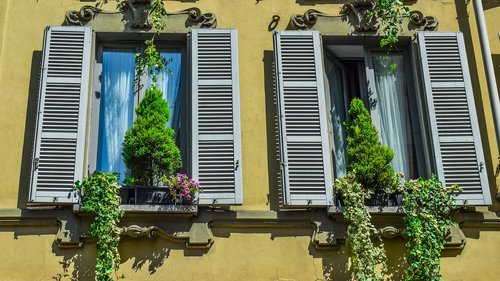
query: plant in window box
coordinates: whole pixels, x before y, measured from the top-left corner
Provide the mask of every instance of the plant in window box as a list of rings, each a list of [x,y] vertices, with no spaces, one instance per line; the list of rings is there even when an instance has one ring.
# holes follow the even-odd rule
[[[364,189],[373,194],[371,198],[371,204],[380,205],[387,205],[387,192],[393,189],[397,184],[398,176],[392,168],[391,163],[394,155],[392,149],[382,144],[377,130],[372,121],[370,114],[360,99],[355,98],[352,101],[348,112],[352,119],[345,122],[347,134],[347,148],[348,170],[353,172],[358,183],[362,185]]]
[[[131,128],[127,131],[123,142],[122,153],[126,165],[130,170],[131,176],[136,179],[136,183],[140,185],[155,186],[159,185],[160,181],[163,176],[172,174],[178,170],[182,164],[179,149],[175,142],[173,129],[167,126],[170,116],[170,112],[168,103],[163,97],[162,91],[155,86],[156,81],[156,75],[162,70],[167,69],[168,62],[162,57],[156,49],[152,40],[146,40],[148,47],[145,52],[144,57],[138,56],[138,72],[141,74],[147,71],[152,78],[152,83],[151,88],[147,89],[144,97],[136,109],[136,118]]]
[[[189,178],[186,174],[180,173],[175,174],[177,175],[172,175],[168,177],[164,177],[163,180],[169,188],[171,196],[175,199],[176,204],[187,205],[195,202],[197,193],[201,192],[201,187],[198,182],[191,178]]]
[[[146,90],[145,95],[136,109],[136,118],[131,128],[126,132],[122,147],[122,153],[124,161],[131,174],[132,181],[127,181],[133,184],[133,192],[126,195],[124,201],[128,204],[169,204],[173,201],[167,188],[158,188],[162,184],[162,178],[179,170],[182,165],[180,151],[175,142],[174,130],[168,127],[170,116],[169,104],[163,97],[163,92],[155,86],[158,73],[163,70],[170,72],[167,67],[168,61],[164,59],[156,49],[153,40],[146,40],[147,47],[143,55],[139,54],[136,57],[138,74],[148,73],[152,81],[150,88]],[[144,187],[138,190],[136,186]]]

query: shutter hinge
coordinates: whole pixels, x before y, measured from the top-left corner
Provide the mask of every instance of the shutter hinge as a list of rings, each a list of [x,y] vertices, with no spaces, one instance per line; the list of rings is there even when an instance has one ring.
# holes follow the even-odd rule
[[[479,172],[481,173],[484,167],[484,162],[481,161],[479,164]]]
[[[34,162],[34,170],[38,170],[39,166],[39,158],[35,158],[33,162]]]
[[[281,161],[280,164],[282,167],[286,167],[287,166],[287,162]]]
[[[235,170],[236,171],[238,169],[239,165],[239,160],[236,160],[235,165],[234,171]]]

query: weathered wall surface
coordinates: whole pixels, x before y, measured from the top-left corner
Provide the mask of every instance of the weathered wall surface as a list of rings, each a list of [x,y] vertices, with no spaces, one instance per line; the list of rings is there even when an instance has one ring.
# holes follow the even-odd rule
[[[174,243],[162,239],[124,238],[120,245],[122,260],[121,270],[129,280],[347,280],[350,273],[346,272],[347,256],[343,245],[333,250],[317,250],[311,244],[312,228],[247,228],[243,226],[235,228],[215,227],[211,229],[214,236],[214,245],[208,250],[186,249],[183,243]],[[324,0],[197,0],[191,1],[165,1],[168,11],[176,11],[195,6],[206,12],[213,12],[218,16],[218,28],[237,28],[239,37],[240,88],[244,178],[244,204],[230,210],[278,210],[278,164],[275,153],[276,139],[274,124],[275,109],[272,85],[272,32],[267,31],[273,14],[281,17],[276,29],[284,30],[291,15],[314,9],[330,14],[338,14],[344,1]],[[48,25],[61,25],[66,12],[96,2],[72,0],[31,0],[27,1],[0,1],[0,160],[0,174],[1,184],[0,209],[15,209],[23,205],[27,198],[29,166],[38,80],[38,71],[44,28]],[[86,242],[83,249],[60,249],[53,240],[58,226],[16,226],[0,215],[0,280],[92,280],[95,261],[95,244]],[[438,18],[440,31],[463,31],[465,35],[482,137],[486,155],[488,173],[494,198],[498,181],[494,176],[498,154],[489,100],[472,5],[466,6],[463,0],[417,0],[408,3],[411,8]],[[450,252],[444,253],[442,270],[445,280],[493,280],[500,276],[497,250],[500,246],[500,220],[492,219],[489,226],[480,223],[464,230],[467,245],[458,255]],[[495,0],[484,0],[485,12],[497,78],[500,82],[500,44],[498,36],[499,29],[500,7]],[[398,239],[385,241],[393,280],[400,280],[404,267],[404,241]],[[103,9],[115,10],[115,1],[110,1]],[[500,204],[495,201],[490,211],[500,211]]]

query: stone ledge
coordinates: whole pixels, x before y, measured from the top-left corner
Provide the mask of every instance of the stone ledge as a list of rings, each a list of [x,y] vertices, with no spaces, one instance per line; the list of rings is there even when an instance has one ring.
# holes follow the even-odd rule
[[[365,208],[367,208],[369,213],[373,215],[374,214],[395,215],[401,215],[403,214],[401,206],[369,206]],[[344,212],[345,207],[330,206],[327,211],[328,215],[340,215]]]
[[[133,215],[148,214],[161,215],[184,216],[196,216],[198,213],[198,205],[157,205],[149,204],[147,205],[120,205],[120,209],[124,211],[126,215]],[[84,216],[87,214],[90,215],[82,210],[81,205],[75,204],[73,207],[73,213]]]

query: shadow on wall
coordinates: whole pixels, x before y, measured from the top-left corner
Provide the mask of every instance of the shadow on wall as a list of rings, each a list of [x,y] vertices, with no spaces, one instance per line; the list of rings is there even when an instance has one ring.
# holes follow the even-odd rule
[[[31,173],[32,156],[36,125],[37,104],[39,88],[40,74],[42,59],[42,51],[34,51],[32,57],[30,77],[28,98],[27,102],[25,126],[24,138],[21,163],[20,172],[18,196],[18,208],[25,208],[27,204],[29,193]]]
[[[404,273],[407,267],[406,259],[407,251],[404,240],[398,239],[388,240],[390,239],[384,239],[383,241],[386,252],[387,260],[388,271],[389,275],[387,280],[404,280]]]
[[[483,0],[483,9],[486,10],[498,7],[500,7],[500,1],[496,0]]]
[[[54,241],[52,248],[52,252],[57,256],[63,256],[63,261],[60,262],[61,268],[61,272],[51,278],[56,281],[65,280],[79,281],[95,281],[95,258],[97,254],[96,251],[95,244],[87,244],[82,248],[77,248],[61,249]]]
[[[141,238],[122,237],[118,249],[120,253],[121,261],[120,270],[117,272],[120,277],[123,273],[127,279],[127,272],[142,272],[147,270],[147,274],[154,276],[159,268],[161,268],[169,257],[172,250],[184,251],[184,257],[193,256],[202,256],[206,254],[208,250],[204,249],[186,249],[184,242],[178,243],[166,240],[160,237],[155,237],[151,239]],[[66,280],[85,281],[95,281],[95,269],[97,252],[95,242],[87,241],[82,248],[61,248],[54,242],[52,246],[52,252],[57,256],[62,256],[64,261],[60,262],[61,267],[61,272],[52,277],[55,280]],[[131,262],[131,266],[123,265]]]
[[[279,160],[280,156],[278,133],[278,126],[275,83],[274,66],[274,56],[272,50],[265,50],[263,53],[263,57],[265,92],[267,139],[268,174],[269,184],[268,204],[271,210],[279,210],[279,206],[282,201],[282,190]]]

